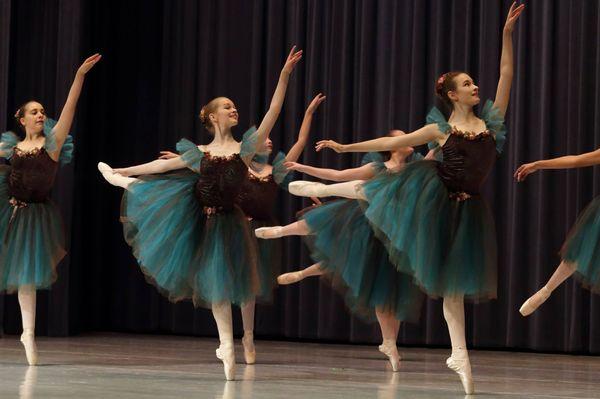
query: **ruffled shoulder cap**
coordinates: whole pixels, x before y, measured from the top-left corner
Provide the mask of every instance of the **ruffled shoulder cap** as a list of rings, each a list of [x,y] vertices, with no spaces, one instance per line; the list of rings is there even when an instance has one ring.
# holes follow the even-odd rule
[[[289,183],[293,180],[294,174],[289,171],[284,165],[286,156],[283,152],[279,152],[275,158],[273,162],[272,169],[273,180],[283,189],[287,190]]]
[[[182,155],[186,152],[193,148],[197,147],[196,144],[189,140],[185,138],[180,139],[176,144],[176,149],[179,154]]]
[[[371,165],[375,170],[377,173],[382,171],[386,169],[385,163],[384,162],[383,157],[380,153],[376,152],[371,152],[364,155],[361,161],[361,165],[371,164]]]
[[[201,161],[205,154],[198,148],[198,146],[189,140],[184,138],[179,141],[176,145],[176,149],[180,154],[181,158],[188,168],[196,172],[200,172]]]
[[[253,126],[247,130],[243,135],[240,152],[240,156],[242,159],[247,158],[253,158],[256,152],[257,143],[258,139],[257,127]]]
[[[504,122],[504,118],[500,112],[498,108],[494,107],[494,105],[492,101],[488,99],[485,103],[480,116],[485,123],[486,124],[486,128],[494,133],[496,144],[496,149],[498,153],[501,153],[506,140],[506,127]]]
[[[58,146],[54,129],[57,123],[57,121],[51,118],[47,118],[44,124],[44,128],[45,142],[44,147],[47,152],[52,152],[57,151]],[[72,160],[74,155],[74,144],[73,137],[69,134],[66,138],[61,149],[61,152],[59,156],[59,161],[61,165],[69,164]]]
[[[443,114],[438,108],[434,106],[426,116],[426,124],[437,124],[438,128],[441,132],[445,134],[449,134],[451,129],[450,125]],[[433,141],[427,144],[430,150],[438,146],[438,142]]]
[[[18,143],[19,139],[15,133],[9,131],[1,134],[0,139],[0,157],[8,159],[12,157],[14,149]]]

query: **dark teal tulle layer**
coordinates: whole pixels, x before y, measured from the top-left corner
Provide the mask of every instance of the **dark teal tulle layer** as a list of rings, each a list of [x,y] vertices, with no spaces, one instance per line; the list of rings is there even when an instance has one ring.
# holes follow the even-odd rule
[[[383,174],[363,185],[364,192],[369,201],[365,213],[376,233],[386,246],[392,262],[400,270],[412,275],[419,286],[429,295],[435,297],[462,295],[469,299],[482,300],[495,298],[497,293],[497,250],[494,221],[486,204],[478,195],[461,202],[450,199],[448,191],[438,176],[436,161],[417,161],[407,165],[401,172],[394,174]]]
[[[312,233],[305,240],[310,249],[313,260],[321,263],[321,268],[327,272],[336,286],[342,288],[348,306],[353,312],[369,320],[373,319],[375,309],[395,315],[398,320],[414,321],[418,320],[423,296],[418,287],[412,283],[412,277],[399,271],[389,262],[386,248],[375,236],[373,230],[365,217],[358,200],[336,200],[315,208],[305,213],[303,217]]]
[[[65,233],[60,213],[55,204],[50,201],[43,203],[29,203],[26,207],[18,208],[11,219],[14,209],[9,203],[7,178],[11,168],[7,166],[0,166],[0,240],[0,290],[12,292],[17,290],[19,286],[32,285],[39,289],[48,288],[57,279],[56,267],[66,254],[65,247]]]
[[[258,300],[271,301],[274,288],[277,286],[276,278],[280,274],[282,257],[282,240],[257,240],[258,250],[258,262],[257,266],[260,285],[260,289],[258,293]],[[277,225],[276,220],[266,221],[252,220],[250,223],[251,232],[258,228]]]
[[[130,186],[123,196],[121,220],[123,224],[125,237],[148,280],[155,284],[163,294],[173,301],[192,299],[196,305],[209,307],[211,303],[226,301],[242,305],[258,292],[259,284],[256,272],[257,252],[255,242],[250,234],[248,223],[239,208],[227,213],[205,216],[194,195],[194,188],[199,175],[191,171],[180,171],[170,174],[146,176]]]
[[[589,204],[579,216],[575,224],[572,228],[561,250],[562,260],[575,264],[576,268],[576,276],[582,281],[583,285],[595,292],[600,292],[600,197],[597,197]]]

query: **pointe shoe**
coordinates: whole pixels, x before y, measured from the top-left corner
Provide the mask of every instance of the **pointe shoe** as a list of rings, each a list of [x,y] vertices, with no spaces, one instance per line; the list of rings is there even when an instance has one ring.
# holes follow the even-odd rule
[[[229,343],[227,344],[221,344],[216,350],[216,357],[223,362],[224,372],[227,381],[235,380],[235,368],[236,370],[235,356],[233,343]]]
[[[256,360],[256,352],[253,339],[253,335],[248,335],[248,333],[246,333],[242,339],[242,343],[244,348],[244,358],[246,363],[252,365],[250,364],[255,364]]]
[[[545,286],[525,301],[521,307],[520,307],[519,311],[523,316],[527,316],[531,314],[550,297],[551,291]]]
[[[460,358],[451,356],[446,360],[447,367],[454,371],[458,374],[464,389],[466,395],[474,394],[474,385],[472,377],[471,368],[470,362],[467,354],[465,354],[464,358]]]
[[[281,228],[281,226],[275,226],[271,227],[263,227],[255,229],[255,235],[257,238],[266,239],[274,239],[282,237]]]
[[[288,187],[288,191],[292,194],[297,196],[308,197],[322,197],[327,196],[325,192],[326,185],[322,183],[317,182],[301,181],[295,181],[290,183]]]
[[[99,162],[97,165],[98,170],[103,174],[107,173],[111,173],[110,174],[114,173],[112,168],[107,164],[103,162]]]
[[[34,332],[23,332],[20,339],[24,347],[28,363],[30,366],[34,366],[38,364],[37,345],[36,347]]]
[[[298,271],[294,272],[290,272],[282,274],[277,277],[277,281],[279,285],[287,285],[295,283],[300,281],[304,279],[304,277],[302,271]]]
[[[97,166],[98,169],[101,173],[104,179],[110,184],[114,186],[119,187],[126,189],[134,182],[138,179],[123,176],[119,173],[115,173],[111,167],[105,163],[99,162]]]
[[[378,348],[380,352],[384,354],[388,357],[393,370],[395,372],[399,371],[401,358],[397,350],[396,344],[394,340],[384,340],[382,344]]]

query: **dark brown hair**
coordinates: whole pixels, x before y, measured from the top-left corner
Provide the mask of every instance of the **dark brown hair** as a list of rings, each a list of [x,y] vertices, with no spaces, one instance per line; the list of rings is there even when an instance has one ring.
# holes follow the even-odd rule
[[[26,102],[19,106],[14,115],[15,122],[16,132],[18,135],[23,136],[26,134],[24,126],[21,123],[20,119],[24,117],[28,105],[33,102],[39,102],[35,100],[30,100]]]
[[[452,100],[449,98],[448,93],[450,91],[455,91],[457,88],[457,84],[454,78],[461,74],[466,73],[462,71],[452,71],[443,74],[439,77],[436,83],[435,89],[436,95],[448,109],[449,111],[453,111],[454,106]]]

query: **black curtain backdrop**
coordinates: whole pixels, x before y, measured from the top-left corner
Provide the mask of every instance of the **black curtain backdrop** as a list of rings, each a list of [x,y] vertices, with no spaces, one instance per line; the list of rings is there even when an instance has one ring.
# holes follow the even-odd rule
[[[428,109],[434,104],[433,86],[440,73],[453,69],[467,70],[479,83],[482,98],[493,98],[498,78],[502,27],[511,1],[427,0],[399,0],[173,1],[0,0],[0,128],[11,129],[14,110],[23,102],[35,97],[57,118],[76,68],[85,57],[97,51],[105,56],[87,78],[73,131],[76,143],[76,162],[62,170],[53,196],[60,203],[68,230],[71,254],[60,264],[58,281],[49,292],[39,292],[37,333],[56,337],[90,331],[108,331],[216,336],[216,328],[210,312],[187,303],[171,304],[147,284],[123,238],[118,218],[121,192],[101,179],[95,165],[101,160],[120,167],[154,159],[159,150],[172,149],[181,136],[205,143],[211,140],[196,118],[201,105],[220,94],[233,98],[241,115],[238,135],[248,126],[259,122],[267,108],[285,57],[293,43],[305,49],[304,58],[292,77],[282,114],[272,133],[276,148],[287,150],[295,140],[306,105],[320,90],[329,97],[314,119],[311,141],[328,137],[345,143],[381,136],[393,127],[410,131],[422,126]],[[515,72],[511,101],[507,114],[508,144],[484,190],[496,217],[499,248],[498,300],[467,307],[467,336],[471,347],[600,354],[600,297],[592,295],[572,279],[558,289],[550,300],[532,317],[522,318],[516,309],[549,277],[559,261],[557,251],[577,215],[600,190],[598,168],[537,173],[524,184],[516,184],[511,175],[520,163],[546,157],[593,150],[600,145],[600,3],[580,0],[562,1],[538,0],[529,2],[514,34]],[[297,285],[277,289],[273,303],[259,306],[256,313],[257,337],[363,343],[380,342],[379,329],[348,314],[338,294],[315,278]],[[448,346],[449,340],[439,301],[427,301],[419,325],[403,325],[398,342],[407,345]],[[310,145],[300,161],[313,165],[341,168],[357,165],[359,155],[314,152]],[[298,238],[286,238],[283,271],[310,265],[306,250]],[[20,318],[15,294],[3,297],[1,316],[5,333],[20,332]],[[288,223],[306,201],[284,194],[277,209],[281,222]],[[234,309],[236,332],[241,332],[240,314]]]

